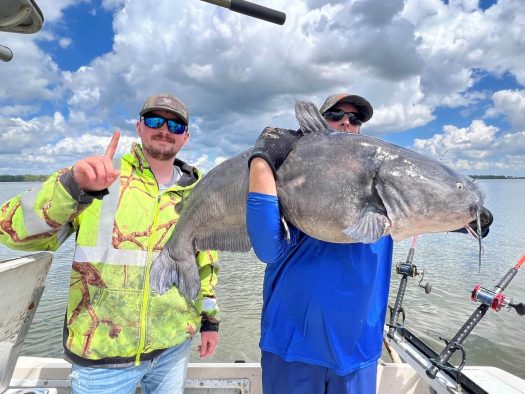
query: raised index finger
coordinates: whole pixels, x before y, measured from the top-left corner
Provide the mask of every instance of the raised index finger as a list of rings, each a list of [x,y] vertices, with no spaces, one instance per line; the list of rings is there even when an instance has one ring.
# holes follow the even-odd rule
[[[116,130],[113,135],[104,155],[104,157],[106,157],[112,160],[117,148],[118,143],[120,136],[120,131]]]

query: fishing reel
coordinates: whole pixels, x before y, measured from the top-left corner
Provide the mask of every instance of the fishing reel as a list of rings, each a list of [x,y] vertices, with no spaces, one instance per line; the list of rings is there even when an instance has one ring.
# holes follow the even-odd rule
[[[432,287],[431,283],[427,281],[426,285],[421,285],[424,278],[425,273],[424,269],[419,273],[417,266],[409,262],[399,262],[396,266],[396,273],[402,275],[413,277],[418,276],[416,275],[421,275],[421,278],[418,284],[419,287],[424,289],[426,294],[430,294]]]
[[[516,265],[510,268],[496,283],[492,290],[486,289],[477,284],[471,294],[471,299],[481,303],[457,332],[452,340],[448,342],[446,346],[436,359],[432,360],[432,366],[426,370],[427,376],[433,379],[435,378],[440,369],[444,369],[445,364],[450,358],[456,350],[461,350],[463,354],[462,360],[466,357],[461,345],[475,327],[485,315],[489,308],[499,311],[504,306],[515,309],[519,315],[525,315],[525,307],[523,303],[515,304],[512,299],[505,297],[502,293],[515,276],[522,265],[525,264],[525,255],[523,255]]]
[[[389,305],[390,311],[390,321],[386,324],[389,328],[387,335],[390,339],[394,338],[394,332],[399,329],[403,329],[405,318],[405,313],[402,305],[407,285],[407,277],[414,277],[420,274],[417,268],[417,266],[412,263],[415,249],[415,238],[413,244],[409,251],[406,262],[398,262],[396,266],[396,273],[401,275],[400,283],[394,307],[392,309]],[[418,286],[424,289],[427,295],[431,292],[432,285],[428,282],[424,285],[421,284],[424,277],[424,270],[421,272],[421,277]],[[399,323],[400,314],[402,317],[402,323]]]
[[[513,307],[520,316],[525,315],[525,305],[522,303],[514,303],[512,298],[506,297],[503,293],[490,290],[482,287],[478,283],[474,288],[471,294],[472,301],[476,301],[486,305],[497,312],[503,308],[503,307],[507,307],[509,310]]]

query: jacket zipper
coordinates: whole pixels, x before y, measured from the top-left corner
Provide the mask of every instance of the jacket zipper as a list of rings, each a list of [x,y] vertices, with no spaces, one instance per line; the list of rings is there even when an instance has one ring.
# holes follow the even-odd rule
[[[148,305],[150,290],[150,283],[149,279],[153,250],[156,240],[157,225],[158,221],[161,194],[158,194],[155,210],[152,232],[148,248],[148,256],[144,281],[142,305],[141,310],[141,327],[139,347],[136,356],[135,364],[137,367],[140,363],[140,357],[144,350],[146,336],[147,314]]]

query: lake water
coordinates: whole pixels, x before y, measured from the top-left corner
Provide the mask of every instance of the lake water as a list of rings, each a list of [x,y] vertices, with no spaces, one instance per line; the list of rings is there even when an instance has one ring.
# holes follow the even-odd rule
[[[417,286],[420,276],[409,280],[403,306],[406,314],[405,325],[440,353],[444,346],[439,337],[451,339],[478,305],[470,300],[470,295],[476,283],[491,289],[496,280],[525,254],[525,180],[478,180],[486,194],[485,206],[491,210],[495,218],[489,236],[484,239],[481,271],[478,270],[478,252],[477,241],[467,235],[455,233],[423,235],[418,238],[414,261],[419,270],[425,269],[424,282],[431,281],[433,291],[428,295]],[[222,312],[219,346],[214,356],[200,361],[196,348],[198,341],[194,341],[191,362],[229,362],[240,360],[257,363],[260,358],[259,345],[259,316],[262,304],[262,284],[264,265],[250,252],[242,254],[222,253],[217,294]],[[467,354],[467,365],[483,365],[499,367],[525,379],[525,342],[523,335],[525,316],[520,317],[513,311],[502,310],[497,313],[490,309],[463,344]],[[73,252],[73,238],[69,238],[55,254],[42,299],[22,351],[23,355],[55,357],[62,357],[62,327],[68,292],[69,274]],[[516,302],[525,302],[525,267],[516,276],[504,293]],[[39,187],[39,183],[0,183],[0,203],[31,187]],[[411,244],[411,238],[394,244],[394,263],[405,260]],[[0,244],[0,260],[28,254],[27,252],[12,251]],[[400,278],[393,270],[389,304],[394,304]],[[385,353],[383,360],[390,361]]]

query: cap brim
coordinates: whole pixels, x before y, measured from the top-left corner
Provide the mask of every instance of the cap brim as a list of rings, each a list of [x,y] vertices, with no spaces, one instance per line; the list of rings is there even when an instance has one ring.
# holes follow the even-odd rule
[[[141,111],[140,110],[139,116],[143,116],[145,114],[149,112],[156,111],[164,111],[169,112],[175,114],[187,127],[188,123],[188,122],[183,115],[178,112],[173,110],[174,109],[163,107],[150,107]]]

